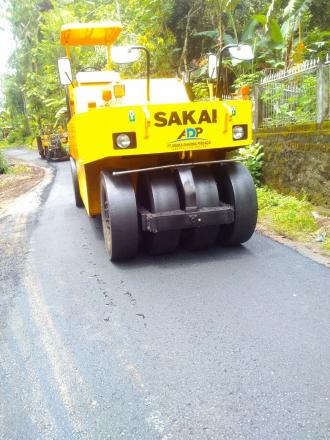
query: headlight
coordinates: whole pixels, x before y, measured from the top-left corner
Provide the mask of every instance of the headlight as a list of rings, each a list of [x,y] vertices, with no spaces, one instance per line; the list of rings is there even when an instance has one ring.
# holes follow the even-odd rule
[[[237,126],[233,126],[233,139],[236,140],[244,139],[246,136],[244,127],[239,125],[235,125]]]
[[[133,149],[137,148],[137,142],[136,133],[134,132],[120,132],[118,133],[112,133],[113,147],[116,150]]]
[[[116,143],[119,148],[124,149],[130,147],[131,143],[130,137],[126,134],[119,134],[116,138]]]

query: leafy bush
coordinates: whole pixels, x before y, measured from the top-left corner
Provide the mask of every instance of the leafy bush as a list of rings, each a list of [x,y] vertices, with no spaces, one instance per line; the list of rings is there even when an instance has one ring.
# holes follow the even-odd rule
[[[209,91],[208,84],[205,82],[197,82],[192,85],[192,89],[196,100],[201,100],[205,99],[209,97]]]
[[[242,74],[236,78],[233,84],[233,85],[235,89],[236,90],[245,85],[253,86],[254,85],[259,83],[262,75],[261,72],[257,72],[253,73],[247,74]]]
[[[294,79],[288,79],[278,82],[269,84],[263,87],[261,98],[264,104],[266,112],[263,122],[263,126],[273,126],[296,123],[304,123],[314,121],[316,116],[316,91],[317,79],[315,75],[305,75],[304,74]]]
[[[4,157],[2,152],[0,150],[0,174],[4,174],[8,172],[9,171],[9,167],[8,163]]]
[[[17,129],[19,130],[11,131],[7,137],[6,142],[7,140],[8,144],[23,144],[24,142],[24,130],[22,129]]]
[[[7,147],[12,146],[10,147],[21,146],[27,146],[31,145],[33,141],[33,137],[32,135],[26,136],[23,134],[23,130],[19,130],[15,131],[11,131],[7,137],[4,141],[2,141],[4,146]]]
[[[264,154],[262,145],[258,143],[250,145],[249,147],[240,148],[237,152],[234,157],[236,156],[244,159],[244,164],[249,170],[251,174],[254,181],[255,185],[260,186],[260,180],[262,173],[263,160]]]

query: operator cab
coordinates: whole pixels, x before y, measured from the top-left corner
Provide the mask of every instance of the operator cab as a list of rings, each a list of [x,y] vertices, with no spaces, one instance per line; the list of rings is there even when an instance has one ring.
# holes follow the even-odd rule
[[[70,105],[71,115],[82,113],[95,109],[110,106],[153,104],[169,104],[181,102],[190,102],[182,81],[176,78],[150,79],[150,52],[143,46],[112,46],[120,32],[122,26],[118,23],[103,23],[75,24],[62,26],[61,42],[66,48],[67,56],[58,60],[59,74],[61,84],[66,86],[67,99]],[[93,71],[89,70],[78,72],[74,80],[70,62],[71,52],[71,46],[82,45],[92,46],[96,44],[106,46],[107,50],[107,70],[101,71]],[[146,79],[129,79],[121,80],[119,72],[112,70],[113,64],[120,66],[138,61],[142,51],[146,55]]]

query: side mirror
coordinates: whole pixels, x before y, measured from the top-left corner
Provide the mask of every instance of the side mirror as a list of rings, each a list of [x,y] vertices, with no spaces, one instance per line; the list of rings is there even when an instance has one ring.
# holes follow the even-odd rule
[[[140,55],[140,54],[139,50],[135,49],[130,46],[112,46],[111,49],[111,59],[114,63],[121,64],[126,64],[135,62],[139,59]]]
[[[72,83],[72,73],[70,60],[67,58],[60,58],[58,61],[58,68],[60,80],[61,85],[68,85]]]
[[[218,60],[216,55],[210,54],[208,58],[208,73],[209,79],[216,79],[217,77]]]
[[[254,59],[254,55],[251,46],[247,45],[239,44],[240,45],[233,46],[228,48],[228,51],[233,60],[245,61],[249,61]]]

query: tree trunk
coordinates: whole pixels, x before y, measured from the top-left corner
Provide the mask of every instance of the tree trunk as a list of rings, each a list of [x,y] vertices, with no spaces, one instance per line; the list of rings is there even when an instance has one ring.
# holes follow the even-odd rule
[[[192,17],[200,11],[201,7],[201,6],[195,7],[198,5],[194,4],[193,4],[189,10],[187,16],[186,26],[185,31],[185,36],[179,67],[181,72],[182,71],[182,67],[184,67],[184,72],[187,79],[189,80],[189,65],[188,58],[189,40],[191,29],[191,21]]]
[[[185,35],[183,47],[181,56],[180,61],[180,71],[182,71],[182,67],[184,67],[184,71],[187,80],[189,77],[189,73],[188,56],[189,34],[190,36],[190,26],[192,14],[193,6],[189,9],[187,16],[186,26],[185,31]]]
[[[22,93],[22,97],[24,113],[25,121],[24,120],[25,129],[25,133],[26,135],[30,135],[31,133],[31,129],[30,125],[28,112],[26,102],[25,96],[23,92]]]

